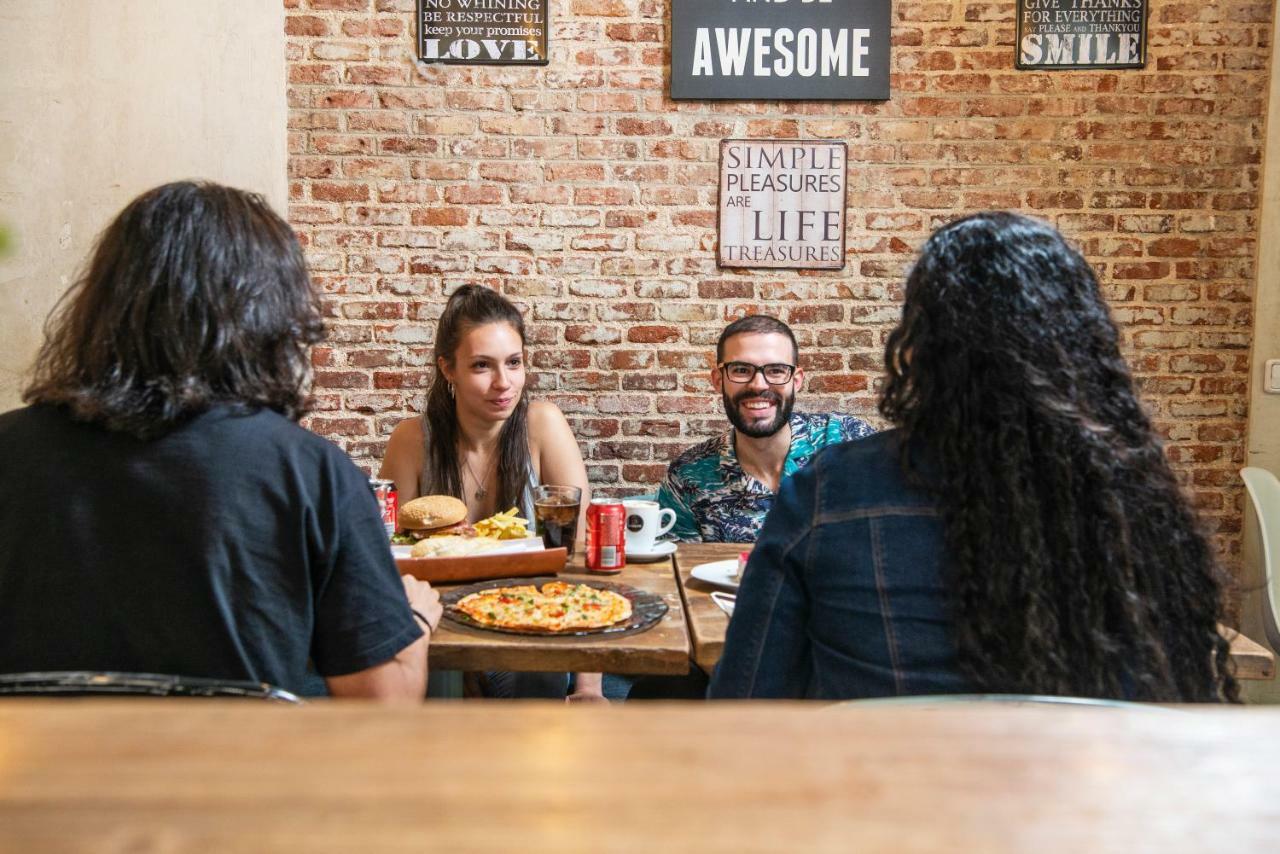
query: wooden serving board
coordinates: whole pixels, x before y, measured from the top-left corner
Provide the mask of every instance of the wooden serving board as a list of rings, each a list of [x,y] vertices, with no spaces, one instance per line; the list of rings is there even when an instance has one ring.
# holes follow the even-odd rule
[[[560,548],[486,555],[481,554],[462,557],[396,558],[396,563],[400,572],[431,583],[456,583],[510,577],[520,577],[558,574],[565,566],[567,558],[567,548]]]

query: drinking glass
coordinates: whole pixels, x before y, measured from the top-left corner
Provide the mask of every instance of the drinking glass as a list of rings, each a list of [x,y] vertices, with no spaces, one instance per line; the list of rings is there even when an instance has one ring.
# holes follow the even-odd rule
[[[534,489],[534,505],[536,533],[541,536],[546,548],[566,547],[568,557],[573,555],[578,522],[582,490],[578,487],[557,485],[540,485]]]

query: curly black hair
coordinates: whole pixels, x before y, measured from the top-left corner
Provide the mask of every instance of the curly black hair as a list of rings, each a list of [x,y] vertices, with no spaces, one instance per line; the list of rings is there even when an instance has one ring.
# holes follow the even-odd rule
[[[945,531],[947,572],[961,665],[967,676],[984,691],[1177,701],[1238,701],[1238,687],[1229,663],[1228,644],[1220,633],[1227,579],[1179,486],[1137,396],[1094,271],[1052,226],[1012,213],[986,212],[954,221],[931,236],[907,279],[903,320],[888,338],[881,412],[902,431],[903,465],[910,481],[935,493]]]
[[[157,187],[133,200],[100,235],[86,271],[63,297],[46,323],[44,341],[23,400],[68,407],[73,417],[145,439],[156,437],[218,403],[269,408],[295,420],[307,411],[310,345],[322,339],[324,325],[299,243],[291,228],[258,195],[211,183],[177,182]]]

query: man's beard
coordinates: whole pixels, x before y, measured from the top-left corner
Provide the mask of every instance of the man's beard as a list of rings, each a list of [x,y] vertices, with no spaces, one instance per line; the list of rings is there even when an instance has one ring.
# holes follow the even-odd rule
[[[774,435],[788,423],[794,405],[795,397],[794,389],[785,397],[770,389],[762,391],[745,390],[731,397],[727,390],[722,390],[722,399],[726,415],[735,429],[746,436],[753,438],[764,438]],[[767,400],[775,405],[775,416],[767,422],[756,420],[749,421],[744,417],[739,404],[752,399]]]

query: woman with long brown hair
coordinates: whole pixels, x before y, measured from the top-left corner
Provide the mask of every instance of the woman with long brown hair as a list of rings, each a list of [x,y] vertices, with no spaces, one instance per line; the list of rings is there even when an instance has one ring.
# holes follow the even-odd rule
[[[530,400],[527,393],[524,321],[518,309],[498,293],[482,286],[463,285],[449,297],[437,325],[434,349],[434,373],[422,415],[399,423],[390,437],[380,476],[394,480],[402,503],[421,495],[447,494],[464,500],[472,523],[516,505],[527,519],[533,520],[533,488],[542,483],[581,488],[580,517],[590,500],[586,469],[575,438],[562,412],[551,402]],[[562,677],[542,675],[492,674],[499,695],[542,695],[564,694]],[[578,674],[572,700],[600,698],[599,674]],[[586,531],[579,519],[579,538]]]

